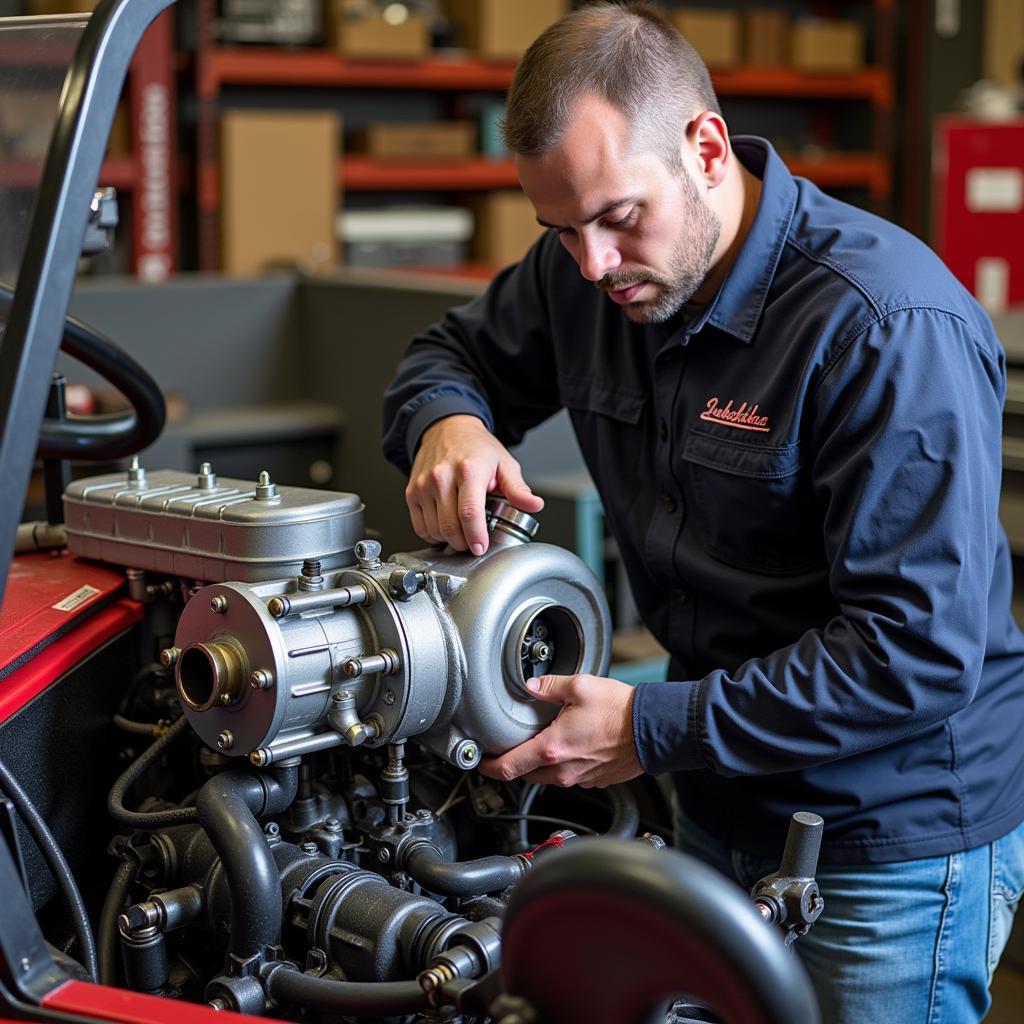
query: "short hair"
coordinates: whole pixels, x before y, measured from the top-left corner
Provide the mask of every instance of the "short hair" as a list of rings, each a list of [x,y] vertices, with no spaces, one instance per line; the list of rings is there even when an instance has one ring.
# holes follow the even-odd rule
[[[658,152],[669,167],[678,167],[681,132],[696,113],[706,110],[722,113],[706,67],[694,48],[658,10],[646,3],[601,3],[590,4],[566,15],[543,32],[528,49],[518,67],[509,90],[502,130],[508,148],[519,155],[536,157],[557,147],[569,127],[573,105],[581,96],[593,94],[603,98],[634,123],[637,144]]]

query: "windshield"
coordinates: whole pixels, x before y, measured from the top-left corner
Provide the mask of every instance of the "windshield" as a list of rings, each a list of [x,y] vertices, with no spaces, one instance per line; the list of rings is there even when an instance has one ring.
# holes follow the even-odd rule
[[[0,281],[13,287],[23,255],[47,149],[57,113],[60,92],[78,40],[88,20],[88,14],[51,17],[4,18],[0,23]]]

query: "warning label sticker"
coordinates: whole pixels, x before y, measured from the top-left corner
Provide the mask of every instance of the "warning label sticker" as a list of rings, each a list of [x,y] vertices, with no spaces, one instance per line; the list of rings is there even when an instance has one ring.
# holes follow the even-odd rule
[[[95,596],[101,593],[101,589],[88,585],[84,585],[70,594],[59,602],[51,606],[54,610],[63,611],[72,611],[78,608]]]

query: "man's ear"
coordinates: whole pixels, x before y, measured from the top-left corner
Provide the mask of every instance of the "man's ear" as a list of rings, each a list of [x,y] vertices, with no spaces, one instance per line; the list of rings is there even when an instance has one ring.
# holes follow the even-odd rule
[[[723,118],[717,112],[705,111],[693,119],[687,129],[687,139],[696,155],[698,175],[704,180],[708,188],[715,188],[724,180],[728,163],[731,157],[728,130]]]

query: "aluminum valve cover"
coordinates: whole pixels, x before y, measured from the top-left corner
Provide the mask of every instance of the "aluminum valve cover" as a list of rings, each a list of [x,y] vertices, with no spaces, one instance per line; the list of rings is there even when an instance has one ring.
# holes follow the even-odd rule
[[[363,504],[356,494],[275,485],[266,478],[257,483],[234,479],[219,479],[210,471],[197,475],[168,469],[148,473],[136,468],[124,473],[96,476],[71,483],[63,498],[69,550],[80,556],[205,582],[240,581],[254,583],[295,575],[306,558],[318,558],[325,571],[353,564],[353,547],[363,534]]]

